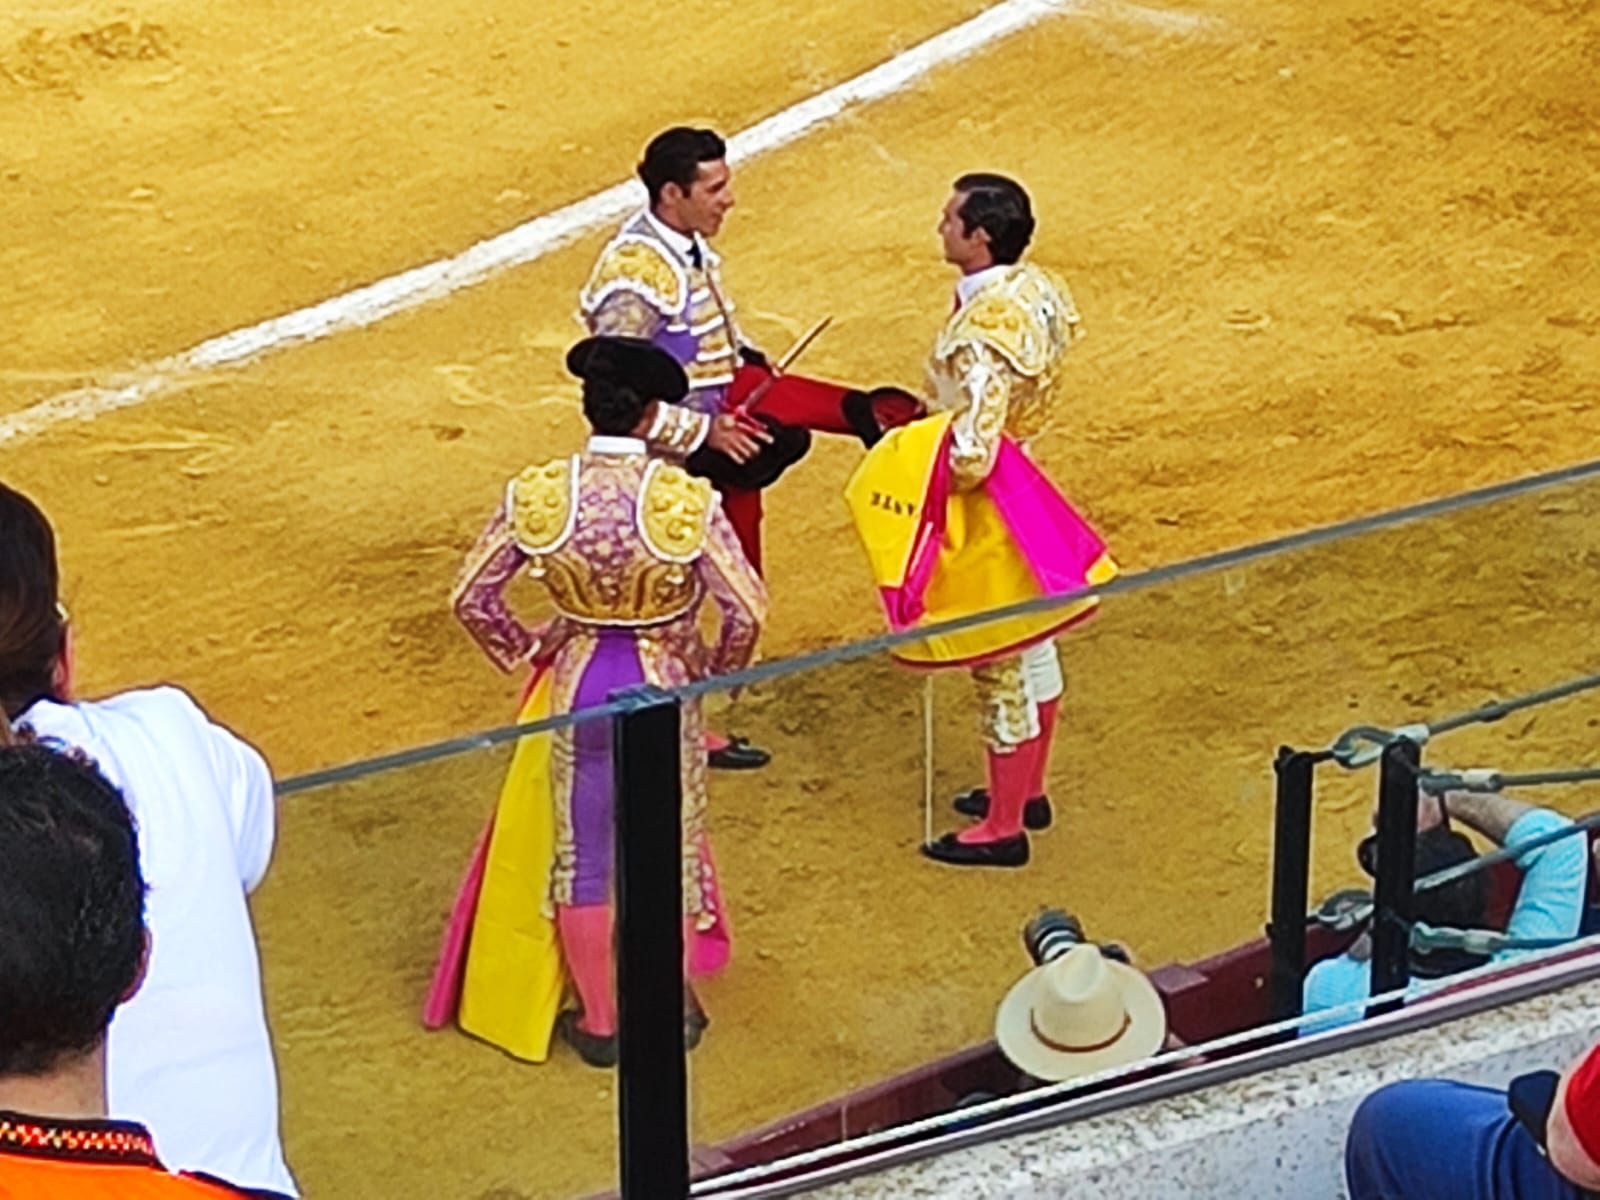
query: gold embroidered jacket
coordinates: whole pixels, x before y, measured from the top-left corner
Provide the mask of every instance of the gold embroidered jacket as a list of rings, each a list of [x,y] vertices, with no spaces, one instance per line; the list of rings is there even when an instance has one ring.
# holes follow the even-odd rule
[[[694,241],[698,264],[668,241],[647,213],[641,212],[628,222],[605,247],[580,294],[580,316],[592,334],[630,336],[651,340],[684,366],[691,388],[682,405],[663,404],[649,439],[656,450],[684,456],[700,446],[709,431],[710,419],[722,411],[726,391],[739,365],[738,348],[741,339],[721,283],[719,256],[698,237]]]
[[[1024,443],[1046,429],[1058,404],[1061,372],[1069,346],[1081,333],[1081,320],[1066,284],[1044,269],[1025,263],[1013,266],[987,284],[953,314],[936,341],[928,369],[935,408],[958,413],[952,427],[952,475],[955,488],[967,491],[981,484],[991,471],[1002,433]]]
[[[507,672],[531,657],[550,655],[567,639],[599,627],[640,629],[686,659],[693,673],[735,671],[750,662],[767,606],[766,590],[746,558],[710,484],[645,453],[591,452],[529,468],[509,482],[504,502],[472,550],[452,597],[453,610],[488,656]],[[560,616],[548,627],[538,631],[523,624],[509,611],[502,593],[523,566],[546,588]],[[722,611],[721,639],[708,656],[700,646],[695,617],[708,594]]]

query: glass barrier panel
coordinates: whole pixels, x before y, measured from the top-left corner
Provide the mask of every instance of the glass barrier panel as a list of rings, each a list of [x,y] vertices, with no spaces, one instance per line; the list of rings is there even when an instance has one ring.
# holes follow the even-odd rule
[[[1066,687],[1044,787],[1051,801],[1051,826],[1029,835],[1031,859],[1021,870],[941,865],[917,852],[925,837],[965,827],[950,801],[986,778],[975,684],[962,669],[920,675],[877,651],[768,677],[742,693],[727,719],[775,755],[764,772],[712,775],[708,815],[736,944],[729,969],[698,987],[713,1024],[691,1059],[693,1135],[706,1174],[768,1161],[1029,1086],[1029,1077],[992,1045],[1000,1003],[1033,965],[1021,931],[1044,908],[1073,914],[1090,942],[1120,942],[1165,991],[1174,1031],[1190,1044],[1267,1022],[1264,933],[1270,886],[1275,754],[1280,746],[1321,750],[1350,725],[1398,726],[1462,710],[1596,669],[1590,634],[1600,613],[1589,565],[1600,560],[1600,482],[1558,485],[1327,540],[1312,539],[1258,558],[1108,593],[1095,617],[1058,638]],[[1439,737],[1424,758],[1453,766],[1583,765],[1591,760],[1600,698],[1578,698]],[[1378,773],[1318,767],[1311,898],[1362,881],[1354,849],[1369,827]],[[1538,798],[1564,812],[1596,806],[1576,788]]]
[[[564,998],[556,963],[497,976],[492,951],[504,941],[504,920],[536,933],[548,879],[526,868],[516,845],[554,834],[550,787],[540,788],[538,772],[561,754],[552,744],[610,730],[604,713],[525,740],[516,792],[507,786],[516,743],[508,741],[294,791],[280,799],[280,835],[271,872],[253,901],[280,1073],[285,1140],[289,1160],[306,1195],[428,1194],[561,1200],[615,1190],[617,1175],[616,1073],[587,1066],[551,1029]],[[470,886],[492,817],[507,840],[487,856],[487,890]],[[453,932],[457,953],[445,955]]]
[[[1042,792],[1050,796],[1050,827],[1029,833],[1030,863],[1018,870],[941,865],[918,853],[923,842],[968,824],[951,800],[986,781],[984,707],[968,670],[912,671],[880,639],[679,693],[715,731],[743,735],[774,753],[765,770],[707,772],[705,822],[732,953],[727,965],[692,982],[710,1023],[691,1055],[691,1132],[701,1175],[779,1160],[1030,1086],[992,1042],[1000,1003],[1033,964],[1021,930],[1045,908],[1073,914],[1090,942],[1120,942],[1163,989],[1172,1030],[1189,1044],[1266,1021],[1262,935],[1268,909],[1275,753],[1281,745],[1317,751],[1354,724],[1396,728],[1561,682],[1596,668],[1591,564],[1600,560],[1600,482],[1559,484],[1113,586],[1092,618],[1058,637],[1065,688]],[[304,1188],[336,1194],[432,1176],[438,1193],[570,1197],[616,1188],[616,1075],[584,1064],[570,1038],[554,1037],[530,1065],[453,1026],[425,1033],[420,1019],[463,882],[510,770],[514,737],[502,730],[329,776],[284,796],[277,860],[255,904],[281,1070],[287,1147]],[[1596,702],[1582,694],[1439,735],[1424,749],[1425,766],[1525,770],[1588,765]],[[1368,828],[1378,774],[1325,763],[1317,771],[1311,902],[1337,887],[1364,884],[1353,850]],[[1600,807],[1579,787],[1540,792],[1535,800],[1567,814]],[[573,784],[545,778],[539,790],[552,839]],[[590,738],[568,729],[563,754],[603,745],[612,714],[589,712]],[[528,912],[551,895],[547,870],[515,877]],[[547,1008],[581,1008],[581,989],[570,985]],[[429,1137],[396,1136],[425,1112]]]

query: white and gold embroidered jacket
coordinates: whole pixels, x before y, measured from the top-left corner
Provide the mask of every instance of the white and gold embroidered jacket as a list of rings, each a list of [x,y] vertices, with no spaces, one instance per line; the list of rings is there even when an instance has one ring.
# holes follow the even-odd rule
[[[939,335],[928,368],[934,408],[955,413],[951,464],[954,487],[967,491],[980,485],[992,469],[1002,433],[1023,444],[1043,431],[1050,422],[1059,402],[1061,372],[1070,344],[1081,335],[1081,319],[1066,285],[1051,273],[1027,262],[1007,268],[958,308]]]

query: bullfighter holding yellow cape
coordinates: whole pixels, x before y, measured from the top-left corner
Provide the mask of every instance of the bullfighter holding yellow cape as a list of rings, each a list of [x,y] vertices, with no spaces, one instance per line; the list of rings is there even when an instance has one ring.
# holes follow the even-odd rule
[[[937,340],[929,367],[933,415],[892,430],[873,447],[847,486],[846,498],[894,631],[917,629],[1106,582],[1117,573],[1103,542],[1025,454],[1026,442],[1047,428],[1058,400],[1061,367],[1081,322],[1066,286],[1043,269],[1019,261],[1035,225],[1024,189],[1004,176],[974,174],[957,180],[940,225],[946,259],[962,270],[955,310]],[[906,643],[895,650],[896,658],[917,667],[968,667],[976,683],[988,760],[988,786],[957,798],[956,810],[980,820],[922,847],[927,856],[954,865],[1018,867],[1029,860],[1027,829],[1045,829],[1053,816],[1043,788],[1064,681],[1052,636],[1090,614],[1096,601],[1087,599]]]

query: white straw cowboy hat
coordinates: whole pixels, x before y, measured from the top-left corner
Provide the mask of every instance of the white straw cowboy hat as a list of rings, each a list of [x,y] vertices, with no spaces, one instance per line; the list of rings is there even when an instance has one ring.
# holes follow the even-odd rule
[[[1132,966],[1105,958],[1097,947],[1078,944],[1061,956],[1029,972],[1007,993],[996,1016],[996,1041],[1009,1061],[1036,1079],[1057,1082],[1134,1062],[1158,1052],[1166,1035],[1166,1015],[1161,998],[1147,977]]]

